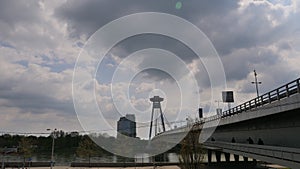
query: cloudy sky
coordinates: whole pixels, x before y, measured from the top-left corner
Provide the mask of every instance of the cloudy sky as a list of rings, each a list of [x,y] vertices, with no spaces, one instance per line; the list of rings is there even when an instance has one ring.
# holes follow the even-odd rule
[[[261,94],[299,77],[300,69],[300,2],[296,0],[242,0],[238,1],[200,0],[150,0],[107,0],[73,1],[69,0],[45,1],[41,0],[29,1],[1,0],[0,5],[0,125],[1,132],[44,132],[48,128],[57,128],[67,131],[82,130],[74,107],[72,95],[72,81],[75,64],[80,53],[84,46],[97,30],[114,20],[130,14],[145,12],[160,12],[174,15],[182,18],[197,26],[209,39],[217,52],[223,65],[228,90],[234,90],[235,94],[236,105],[256,96],[255,88],[250,82],[254,80],[253,69],[257,70],[259,79],[262,83],[259,88]],[[173,38],[154,34],[141,34],[122,40],[111,49],[100,63],[95,75],[95,80],[92,87],[95,91],[95,98],[108,126],[97,119],[87,117],[94,126],[89,129],[108,131],[115,128],[118,118],[127,113],[134,113],[141,124],[150,120],[150,105],[149,96],[159,93],[165,98],[163,105],[167,118],[171,121],[179,120],[177,113],[181,107],[184,116],[196,117],[197,105],[204,107],[205,113],[209,114],[209,107],[213,104],[218,104],[211,100],[211,84],[206,67],[192,50],[181,42]],[[130,82],[129,87],[125,80],[112,84],[114,72],[121,71],[120,77],[126,77],[127,73],[147,64],[159,64],[161,60],[138,52],[148,48],[164,49],[176,55],[184,62],[188,69],[195,77],[198,87],[197,91],[188,91],[192,93],[197,92],[200,96],[199,103],[178,107],[182,102],[181,93],[188,89],[182,89],[170,72],[154,69],[149,69],[138,72]],[[127,104],[121,105],[122,110],[118,110],[114,105],[127,98],[136,112],[127,112]],[[165,61],[165,65],[176,74],[180,73],[173,62]],[[126,62],[126,58],[136,52],[135,59]],[[121,92],[128,89],[127,96]],[[140,129],[140,134],[147,131]],[[176,28],[170,27],[170,32]],[[82,98],[86,97],[83,91]]]

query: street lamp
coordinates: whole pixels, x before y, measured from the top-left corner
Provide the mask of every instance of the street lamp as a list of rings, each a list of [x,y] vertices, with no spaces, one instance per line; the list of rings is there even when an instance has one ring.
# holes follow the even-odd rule
[[[263,83],[259,81],[258,83],[257,79],[257,75],[256,70],[252,71],[254,72],[255,81],[250,83],[255,84],[256,89],[257,97],[259,97],[258,86],[258,84],[262,84]]]
[[[54,148],[55,140],[54,142],[55,138],[55,133],[54,132],[58,129],[55,128],[54,130],[48,129],[47,130],[47,131],[51,131],[52,139],[52,143],[51,158],[50,169],[54,168],[53,167],[54,159]]]
[[[4,164],[4,160],[6,152],[3,152],[2,157],[2,162],[1,169],[4,169],[5,168]]]

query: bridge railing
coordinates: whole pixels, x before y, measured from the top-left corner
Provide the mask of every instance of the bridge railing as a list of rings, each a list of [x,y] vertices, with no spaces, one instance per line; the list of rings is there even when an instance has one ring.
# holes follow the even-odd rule
[[[297,79],[271,91],[255,98],[251,100],[232,108],[223,112],[222,113],[221,115],[217,115],[211,116],[207,118],[201,119],[200,122],[206,122],[214,120],[221,118],[225,118],[231,116],[244,112],[258,108],[271,103],[291,96],[295,94],[300,93],[300,78]]]

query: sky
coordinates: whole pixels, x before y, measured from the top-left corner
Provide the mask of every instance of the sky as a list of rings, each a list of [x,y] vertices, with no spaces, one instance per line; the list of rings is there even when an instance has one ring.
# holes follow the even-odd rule
[[[161,103],[165,114],[169,122],[183,120],[187,117],[196,119],[198,106],[203,107],[206,116],[211,114],[209,107],[218,105],[216,100],[221,100],[221,90],[233,90],[235,98],[234,106],[256,97],[255,86],[250,83],[254,80],[253,69],[258,72],[258,80],[262,82],[259,88],[260,93],[265,93],[299,77],[300,71],[300,1],[296,0],[242,0],[236,1],[200,0],[151,0],[97,0],[84,1],[72,0],[55,0],[51,1],[37,0],[33,1],[1,0],[0,6],[0,132],[5,133],[19,132],[38,133],[46,132],[47,128],[55,128],[66,131],[100,131],[112,134],[116,127],[116,120],[128,113],[135,114],[140,126],[145,125],[150,120],[151,104],[149,97],[159,94],[166,99]],[[89,96],[86,92],[93,90],[99,111],[85,114],[78,114],[72,93],[73,77],[79,58],[84,59],[83,51],[95,33],[104,26],[117,19],[128,15],[144,12],[156,12],[169,14],[177,16],[193,24],[206,36],[220,58],[226,79],[226,88],[222,89],[217,86],[220,97],[212,100],[211,95],[212,87],[207,66],[187,45],[171,37],[154,34],[142,34],[123,39],[113,46],[98,65],[92,85],[76,94],[85,99]],[[166,51],[166,57],[171,53],[177,55],[180,61],[185,64],[187,69],[175,65],[180,62],[172,60],[167,62],[162,56],[156,57]],[[156,69],[140,69],[150,64],[157,65],[163,65],[169,72]],[[193,74],[197,84],[197,91],[189,90],[192,84],[187,70]],[[146,135],[149,128],[140,128],[137,134],[142,137]],[[130,83],[126,82],[127,74],[136,73]],[[80,124],[87,121],[93,124],[88,129]],[[146,23],[137,21],[132,27],[138,27]],[[196,99],[186,101],[182,93]],[[188,79],[179,85],[177,78]],[[153,50],[149,53],[142,52],[150,48],[163,50]],[[91,117],[95,114],[102,114],[101,119]],[[168,28],[170,32],[176,32],[176,26]],[[119,70],[119,76],[114,83],[114,76]],[[183,31],[189,37],[193,37],[192,33]],[[117,102],[121,106],[121,111],[116,106]],[[114,32],[113,36],[117,36],[119,32]],[[174,78],[174,74],[183,76]],[[91,67],[86,66],[87,71]],[[199,96],[193,96],[196,92]],[[125,104],[125,100],[130,101]]]

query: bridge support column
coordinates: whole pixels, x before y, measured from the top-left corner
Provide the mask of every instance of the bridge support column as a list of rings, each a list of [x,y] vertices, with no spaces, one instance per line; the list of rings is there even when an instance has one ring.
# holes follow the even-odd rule
[[[244,161],[248,161],[248,157],[243,157]]]
[[[208,152],[207,151],[208,157],[208,165],[210,165],[212,161],[212,150],[207,150]]]
[[[224,153],[226,162],[230,162],[230,153]]]
[[[221,152],[217,151],[215,151],[216,160],[218,163],[221,162]]]
[[[234,158],[237,163],[239,160],[239,155],[234,155]]]

